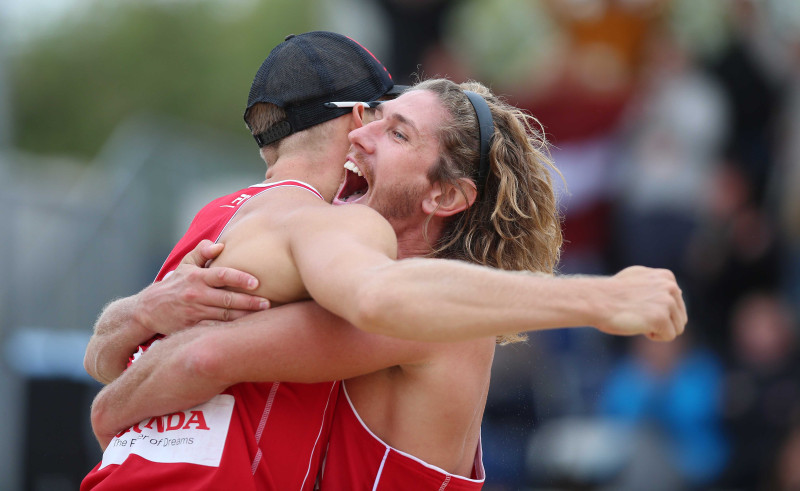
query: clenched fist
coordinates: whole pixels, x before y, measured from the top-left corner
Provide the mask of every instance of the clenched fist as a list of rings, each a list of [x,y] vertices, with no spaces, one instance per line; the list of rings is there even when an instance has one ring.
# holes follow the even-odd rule
[[[595,325],[600,331],[615,335],[637,335],[642,334],[656,341],[671,341],[683,333],[688,319],[682,293],[672,272],[665,269],[656,269],[640,266],[632,266],[605,280],[605,305],[601,306],[598,313],[599,318]]]

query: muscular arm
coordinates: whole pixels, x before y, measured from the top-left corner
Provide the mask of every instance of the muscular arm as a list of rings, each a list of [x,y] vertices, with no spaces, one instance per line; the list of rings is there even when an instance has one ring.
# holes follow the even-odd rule
[[[504,271],[450,260],[430,259],[409,259],[394,261],[392,247],[394,236],[389,226],[353,206],[334,208],[300,220],[291,245],[295,261],[308,291],[320,305],[366,331],[402,338],[425,341],[455,341],[559,327],[593,326],[606,333],[618,335],[645,334],[656,340],[671,340],[682,332],[686,323],[686,311],[680,290],[671,272],[641,267],[629,268],[612,277],[556,277],[548,275]],[[337,221],[344,211],[359,218]]]
[[[264,299],[246,294],[222,290],[221,287],[237,287],[243,290],[253,290],[259,282],[251,275],[228,268],[201,269],[202,265],[219,254],[224,246],[203,240],[184,260],[171,276],[163,281],[151,284],[139,293],[113,301],[104,308],[96,323],[85,353],[84,366],[87,372],[99,382],[108,383],[118,377],[126,367],[128,359],[138,346],[152,337],[155,333],[167,334],[190,327],[206,319],[230,320],[267,307],[269,303]]]
[[[646,268],[632,268],[612,278],[564,278],[497,271],[454,261],[414,259],[393,262],[395,238],[390,228],[371,227],[362,220],[330,228],[331,217],[323,213],[295,221],[304,225],[291,245],[293,256],[307,289],[320,304],[357,325],[357,329],[313,304],[291,305],[246,317],[230,325],[199,328],[190,333],[178,333],[157,344],[113,384],[101,391],[93,407],[92,418],[97,437],[104,445],[116,432],[152,414],[162,414],[199,404],[236,382],[276,380],[306,382],[346,378],[395,365],[407,365],[425,361],[433,345],[381,337],[374,332],[438,341],[476,338],[536,329],[591,325],[616,334],[655,332],[657,336],[674,337],[685,324],[683,304],[671,274]]]
[[[396,365],[411,365],[425,361],[435,349],[434,345],[390,338],[364,332],[326,311],[313,302],[302,302],[287,305],[251,315],[230,323],[195,328],[190,332],[179,332],[155,344],[116,380],[98,394],[92,408],[92,421],[96,436],[104,448],[116,433],[154,414],[164,414],[189,408],[205,401],[237,382],[282,381],[307,383],[348,378]]]
[[[629,268],[612,277],[561,277],[494,270],[452,261],[413,259],[400,262],[363,284],[363,319],[358,326],[373,332],[403,338],[430,341],[450,341],[562,327],[592,326],[606,333],[616,335],[646,335],[654,340],[669,341],[682,333],[687,321],[684,303],[672,272],[641,267]]]
[[[396,365],[407,366],[426,362],[438,348],[436,344],[390,338],[358,329],[312,302],[302,302],[252,314],[236,321],[177,333],[157,343],[120,377],[97,395],[92,411],[92,423],[99,441],[104,445],[119,431],[154,414],[164,414],[189,408],[207,400],[234,383],[267,381],[314,382],[352,377]],[[575,293],[600,291],[610,300],[617,289],[612,278],[549,277],[518,274],[521,289],[530,288],[524,284],[530,280],[541,288],[537,301],[543,319],[537,324],[540,329],[559,327],[573,318],[575,325],[585,325],[584,311],[594,308],[591,302],[576,299]],[[531,293],[515,292],[513,279],[509,293],[517,296],[516,300],[501,299],[496,302],[513,310],[496,314],[503,320],[530,327],[529,302],[518,296]],[[431,305],[417,306],[431,311],[409,314],[392,310],[391,314],[408,318],[427,318],[432,331],[447,329],[448,323],[437,324],[435,318],[451,306],[440,309],[441,301]],[[489,299],[463,307],[476,316],[484,316],[483,309],[492,310],[499,308]],[[445,297],[444,303],[463,306],[464,302],[457,294]],[[445,261],[408,261],[413,268]],[[571,302],[557,298],[569,292]],[[480,327],[480,322],[464,321],[467,325]],[[401,297],[409,296],[400,289],[395,292]],[[450,277],[450,282],[458,283],[463,279]],[[616,325],[626,325],[623,319],[616,321]],[[421,286],[424,298],[428,286]],[[494,326],[495,333],[504,328]],[[451,285],[457,293],[461,288]]]

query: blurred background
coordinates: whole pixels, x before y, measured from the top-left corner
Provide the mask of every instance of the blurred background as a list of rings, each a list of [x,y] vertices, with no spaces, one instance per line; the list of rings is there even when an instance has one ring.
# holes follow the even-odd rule
[[[679,278],[691,317],[686,336],[671,344],[608,337],[587,328],[532,334],[527,343],[498,348],[483,435],[488,490],[541,489],[798,489],[800,485],[800,358],[798,354],[798,306],[800,302],[800,101],[800,3],[795,0],[122,0],[0,0],[0,314],[0,490],[72,490],[100,457],[89,426],[89,403],[100,387],[83,373],[82,356],[95,319],[105,303],[146,287],[197,209],[208,200],[262,179],[264,167],[240,117],[253,75],[270,49],[290,33],[327,29],[347,34],[371,49],[401,83],[432,76],[479,80],[541,120],[567,186],[559,185],[566,241],[561,273],[612,274],[631,264],[671,268]]]

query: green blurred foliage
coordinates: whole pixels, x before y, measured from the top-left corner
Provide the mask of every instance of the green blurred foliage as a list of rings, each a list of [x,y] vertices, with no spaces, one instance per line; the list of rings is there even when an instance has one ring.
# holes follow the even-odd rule
[[[65,19],[45,35],[31,41],[12,54],[10,59],[13,139],[12,144],[20,149],[42,154],[59,154],[87,158],[94,156],[116,126],[130,115],[143,112],[164,114],[223,130],[243,132],[242,114],[252,78],[268,52],[288,34],[311,30],[313,0],[282,0],[225,2],[212,0],[107,2],[95,0],[82,14]]]

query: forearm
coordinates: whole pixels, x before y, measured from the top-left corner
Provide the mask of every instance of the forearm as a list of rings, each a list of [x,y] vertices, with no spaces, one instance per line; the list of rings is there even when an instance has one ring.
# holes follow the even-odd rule
[[[219,384],[213,377],[199,377],[191,353],[193,348],[192,339],[201,335],[204,328],[197,328],[192,331],[182,331],[156,343],[119,377],[103,389],[95,399],[92,408],[92,423],[95,434],[103,447],[117,433],[148,417],[165,414],[190,408],[209,399],[227,387]]]
[[[554,277],[550,275],[505,271],[454,260],[430,259],[406,259],[394,261],[395,238],[387,223],[371,226],[362,219],[358,225],[336,223],[335,217],[320,213],[321,217],[304,216],[305,228],[292,239],[291,248],[297,266],[308,292],[320,305],[366,331],[406,339],[424,341],[457,341],[529,331],[565,327],[592,326],[608,334],[630,335],[645,334],[656,340],[670,340],[682,332],[686,321],[685,306],[673,274],[669,271],[640,267],[627,268],[613,277]],[[364,209],[362,207],[334,207],[332,211]],[[368,219],[371,214],[355,218]]]
[[[118,299],[106,306],[96,322],[93,334],[88,343],[84,360],[84,366],[89,375],[102,383],[109,383],[118,377],[126,368],[129,356],[136,350],[137,346],[152,337],[154,332],[148,329],[139,322],[136,315],[137,294],[129,297]]]
[[[129,357],[139,345],[157,333],[168,335],[178,331],[192,327],[205,320],[233,320],[268,307],[268,301],[257,296],[225,290],[225,287],[251,290],[257,287],[258,281],[249,274],[228,268],[204,268],[187,263],[180,265],[168,279],[151,284],[135,295],[115,301],[108,305],[99,318],[85,355],[84,365],[87,372],[100,382],[107,383],[115,379],[125,368]],[[194,261],[201,265],[211,254],[201,255],[202,244],[189,255],[198,255]]]
[[[683,332],[687,321],[685,304],[674,276],[670,271],[636,266],[627,268],[613,276],[556,276],[495,270],[455,261],[412,259],[375,269],[348,294],[359,303],[351,320],[358,327],[373,332],[408,339],[427,341],[453,341],[554,328],[590,326],[608,334],[629,336],[646,334],[651,340],[670,341]]]
[[[257,313],[227,324],[197,328],[175,334],[155,344],[117,380],[100,393],[93,409],[93,425],[106,435],[111,435],[149,416],[168,413],[188,408],[206,400],[234,383],[278,381],[310,383],[347,378],[368,373],[391,366],[424,362],[433,350],[433,345],[370,334],[356,328],[312,302],[301,302]]]
[[[494,270],[453,261],[411,259],[399,261],[386,267],[372,275],[372,279],[362,284],[356,295],[359,299],[358,316],[350,319],[359,327],[372,332],[408,339],[427,341],[453,341],[546,329],[595,325],[601,303],[599,298],[608,279],[600,277],[555,277],[550,275]]]
[[[343,321],[311,303],[310,315],[302,315],[305,309],[289,306],[254,314],[230,323],[199,327],[173,334],[155,344],[118,378],[99,393],[92,407],[92,425],[99,442],[104,446],[117,433],[148,417],[184,410],[207,400],[236,382],[285,381],[311,382],[336,379],[345,372],[335,371],[328,376],[325,370],[336,365],[326,363],[325,348],[317,348],[313,334],[315,328],[325,323],[325,319]],[[324,329],[335,329],[332,324]]]
[[[405,339],[423,341],[458,341],[540,329],[592,325],[593,307],[602,303],[595,300],[595,293],[603,280],[598,278],[571,278],[569,286],[551,275],[504,271],[453,260],[431,259],[406,259],[394,261],[390,247],[372,236],[383,237],[371,229],[368,237],[364,231],[342,228],[316,236],[314,230],[326,230],[326,223],[313,223],[315,227],[303,231],[314,238],[301,237],[292,243],[292,250],[303,281],[310,295],[323,307],[344,318],[357,327],[366,331]],[[360,234],[355,241],[346,234]],[[321,242],[327,245],[322,251],[318,246]]]
[[[253,314],[229,323],[197,328],[177,333],[156,343],[115,381],[100,392],[92,407],[92,424],[99,441],[104,445],[117,433],[148,417],[184,410],[207,400],[234,383],[278,381],[310,383],[354,377],[392,366],[425,362],[434,351],[432,344],[408,341],[367,333],[358,329],[312,302],[300,302]]]
[[[363,331],[312,302],[298,302],[251,315],[232,323],[230,327],[209,329],[196,343],[190,354],[193,358],[197,380],[214,379],[218,384],[229,385],[240,382],[260,382],[275,381],[311,383],[355,377],[396,365],[409,365],[426,361],[436,349],[435,345],[383,336]]]

